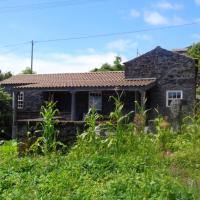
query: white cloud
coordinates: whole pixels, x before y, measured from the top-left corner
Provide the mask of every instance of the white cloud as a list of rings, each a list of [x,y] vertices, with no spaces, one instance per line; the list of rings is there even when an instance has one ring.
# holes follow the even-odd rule
[[[167,25],[169,23],[167,18],[163,16],[158,12],[154,11],[150,12],[145,12],[144,15],[144,19],[146,23],[153,25]]]
[[[196,4],[200,6],[200,0],[195,0]]]
[[[193,37],[194,38],[198,40],[200,40],[200,34],[196,34],[198,33],[192,35]]]
[[[187,23],[187,21],[181,18],[182,17],[174,16],[170,18],[166,17],[162,15],[158,12],[154,11],[151,12],[145,12],[144,15],[144,21],[149,24],[152,25],[180,25],[186,23]]]
[[[130,12],[131,17],[137,18],[140,17],[141,13],[138,11],[134,9],[133,8]]]
[[[38,73],[46,73],[79,72],[87,72],[96,67],[99,67],[106,62],[111,63],[114,61],[115,57],[117,54],[114,52],[105,52],[107,53],[102,53],[96,54],[98,53],[76,55],[70,54],[53,54],[44,56],[39,58],[35,58],[34,63],[34,70]],[[11,71],[15,73],[16,74],[21,72],[25,67],[30,66],[30,58],[11,54],[0,53],[0,69],[5,72],[6,71]],[[126,59],[124,56],[122,60]]]
[[[120,40],[113,41],[107,44],[107,49],[117,51],[124,51],[128,49],[135,48],[139,45],[138,44],[137,42],[132,42],[134,41],[130,40],[118,39]]]
[[[136,37],[136,39],[147,41],[151,41],[152,40],[152,36],[145,34],[137,34]]]
[[[172,3],[168,1],[164,0],[165,1],[158,2],[154,7],[161,9],[168,10],[179,10],[183,8],[184,6],[181,4]]]

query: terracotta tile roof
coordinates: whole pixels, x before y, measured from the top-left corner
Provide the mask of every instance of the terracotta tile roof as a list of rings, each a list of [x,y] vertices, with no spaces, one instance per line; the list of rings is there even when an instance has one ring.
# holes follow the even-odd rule
[[[52,74],[48,74],[26,75],[17,75],[10,78],[1,82],[0,83],[2,85],[14,85],[18,88],[63,88],[86,87],[137,87],[146,86],[154,83],[155,79],[151,78],[147,79],[125,79],[124,72],[92,72],[88,73],[72,73]]]

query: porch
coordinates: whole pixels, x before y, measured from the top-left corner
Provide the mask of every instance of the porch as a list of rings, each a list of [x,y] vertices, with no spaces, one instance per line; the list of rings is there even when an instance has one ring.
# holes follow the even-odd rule
[[[84,121],[84,118],[88,111],[90,107],[95,107],[98,113],[103,115],[105,119],[115,108],[114,101],[111,96],[117,97],[117,94],[122,94],[121,100],[124,104],[124,108],[123,110],[124,114],[128,113],[128,112],[136,110],[135,105],[135,101],[136,101],[145,107],[146,90],[128,90],[124,91],[120,90],[117,91],[113,90],[104,90],[78,91],[72,90],[74,91],[43,91],[40,93],[41,101],[39,102],[33,102],[32,99],[26,99],[26,91],[24,91],[24,109],[17,109],[15,114],[16,118],[16,121],[20,122],[27,121],[42,121],[40,114],[40,108],[45,102],[50,101],[56,102],[56,106],[59,111],[59,116],[56,118],[62,121]],[[33,110],[27,109],[31,105],[35,104],[38,103],[37,109]],[[18,103],[16,100],[16,104]]]

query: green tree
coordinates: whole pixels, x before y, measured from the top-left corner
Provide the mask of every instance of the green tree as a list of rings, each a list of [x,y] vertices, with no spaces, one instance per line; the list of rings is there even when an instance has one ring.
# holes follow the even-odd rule
[[[23,70],[22,71],[21,73],[24,74],[36,74],[36,72],[35,71],[31,71],[33,70],[29,67],[27,67]]]
[[[187,53],[188,55],[196,59],[198,59],[198,68],[200,71],[200,42],[194,44],[188,49]]]
[[[90,71],[93,71],[91,72],[106,71],[123,71],[124,69],[124,65],[122,63],[121,57],[117,56],[114,61],[112,65],[111,65],[107,63],[103,64],[100,68],[96,68]]]
[[[5,92],[3,88],[0,88],[0,137],[7,137],[11,136],[11,131],[12,117],[12,113],[11,100],[11,96],[6,92]]]
[[[12,73],[10,71],[5,73],[2,73],[0,69],[0,81],[10,78],[12,75]]]

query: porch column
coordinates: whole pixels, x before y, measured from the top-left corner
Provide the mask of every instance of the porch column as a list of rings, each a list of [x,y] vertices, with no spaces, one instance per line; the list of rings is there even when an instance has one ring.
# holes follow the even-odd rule
[[[71,121],[75,121],[76,119],[76,93],[77,92],[73,91],[71,93]]]
[[[16,139],[17,130],[16,123],[16,94],[14,91],[12,94],[12,139]]]
[[[144,90],[140,91],[141,99],[141,106],[144,107],[145,107],[146,93],[146,91],[142,91]]]

